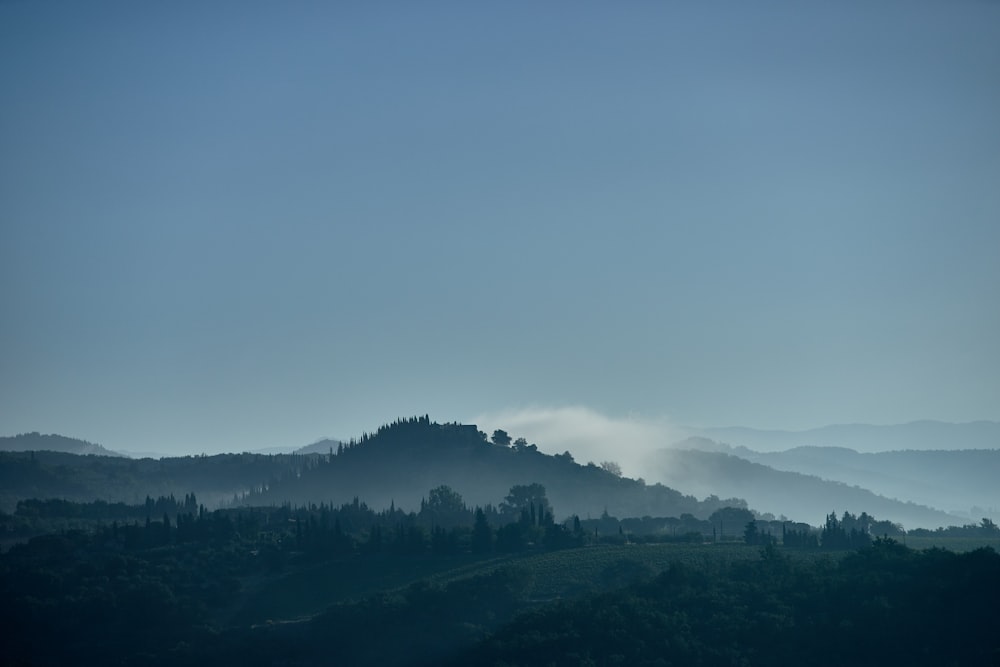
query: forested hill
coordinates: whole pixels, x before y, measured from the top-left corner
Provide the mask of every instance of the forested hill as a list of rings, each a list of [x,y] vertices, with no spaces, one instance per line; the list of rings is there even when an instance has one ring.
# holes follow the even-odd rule
[[[101,445],[82,440],[54,434],[43,434],[36,432],[8,436],[0,436],[0,451],[46,451],[61,452],[82,455],[119,456],[121,454],[107,449]]]
[[[618,516],[678,516],[687,513],[703,519],[722,506],[745,506],[744,500],[711,498],[700,501],[668,487],[620,477],[592,464],[580,465],[568,454],[548,455],[521,441],[513,445],[491,442],[473,425],[439,424],[422,417],[395,422],[338,448],[333,454],[312,458],[306,468],[247,495],[242,501],[248,504],[327,502],[338,504],[359,497],[372,507],[395,506],[416,511],[429,489],[445,484],[455,490],[471,505],[499,504],[513,485],[539,483],[544,486],[558,518],[577,513],[581,518],[597,517],[606,512]]]
[[[724,506],[746,507],[745,500],[710,498],[704,501],[669,488],[620,477],[595,465],[578,465],[569,454],[547,456],[525,442],[493,444],[474,425],[438,424],[424,417],[396,421],[354,441],[327,447],[325,453],[264,455],[251,453],[141,459],[101,456],[81,456],[52,451],[0,452],[0,511],[12,512],[19,500],[34,498],[60,498],[81,502],[96,501],[140,503],[147,497],[194,494],[210,509],[221,504],[343,504],[357,497],[376,509],[395,507],[414,512],[431,489],[443,485],[451,486],[471,505],[499,504],[514,485],[540,483],[546,487],[548,498],[560,519],[576,513],[583,519],[600,517],[605,511],[619,517],[691,515],[702,520]]]
[[[211,456],[133,459],[115,456],[80,455],[48,451],[0,452],[0,511],[13,512],[19,500],[57,498],[80,502],[99,500],[110,502],[141,503],[148,496],[154,497],[174,495],[179,498],[193,492],[208,508],[214,508],[251,488],[265,484],[270,480],[294,474],[304,466],[309,458],[295,455],[225,454]]]

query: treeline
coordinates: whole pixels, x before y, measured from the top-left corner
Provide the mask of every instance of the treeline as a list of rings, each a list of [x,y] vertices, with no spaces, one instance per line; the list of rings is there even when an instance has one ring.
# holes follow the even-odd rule
[[[237,532],[242,535],[256,535],[272,554],[276,551],[317,559],[354,556],[405,556],[510,553],[529,549],[559,549],[584,545],[589,538],[577,522],[557,523],[544,487],[540,484],[514,485],[499,506],[490,505],[469,507],[457,492],[445,485],[433,488],[421,502],[419,512],[406,512],[391,503],[389,509],[375,510],[357,498],[338,507],[322,503],[296,507],[289,504],[276,508],[248,508],[221,510],[216,513],[235,518]]]
[[[594,543],[640,541],[641,529],[653,540],[731,541],[748,514],[743,508],[723,508],[704,521],[678,516],[676,531],[664,530],[666,519],[571,518],[559,524],[541,484],[514,486],[498,506],[469,507],[453,488],[436,486],[412,513],[393,506],[377,512],[356,498],[352,503],[205,510],[190,493],[182,500],[163,497],[130,507],[143,518],[113,519],[86,531],[65,531],[34,538],[0,556],[0,622],[7,632],[3,656],[9,664],[279,665],[362,664],[397,665],[755,664],[994,664],[1000,652],[993,630],[1000,619],[994,603],[1000,593],[1000,558],[989,548],[961,555],[935,550],[917,553],[883,537],[844,559],[791,556],[774,546],[780,526],[750,516],[741,533],[759,536],[760,558],[740,563],[723,558],[680,562],[662,572],[625,567],[619,591],[554,602],[529,599],[525,572],[510,568],[443,583],[421,582],[352,602],[341,602],[308,622],[228,629],[221,620],[250,597],[244,582],[319,572],[359,571],[347,565],[364,562],[372,577],[405,567],[452,563],[489,562],[490,554],[557,549]],[[843,549],[843,540],[869,539],[879,522],[867,515],[828,515],[825,527],[814,531],[816,548]],[[92,503],[81,508],[63,502],[24,504],[25,511],[112,514],[119,509]],[[590,549],[547,554],[572,569]],[[724,552],[714,546],[698,547],[708,553]]]
[[[952,526],[945,528],[938,528],[934,530],[926,529],[914,529],[907,532],[910,535],[924,537],[953,537],[976,538],[996,538],[1000,537],[1000,526],[985,516],[979,524],[968,524],[961,526]]]
[[[533,484],[513,486],[500,505],[470,507],[456,491],[444,485],[434,488],[421,500],[419,511],[407,512],[391,503],[388,509],[376,510],[357,498],[338,507],[325,503],[296,506],[287,504],[277,507],[242,507],[206,512],[192,492],[179,501],[173,495],[149,498],[142,504],[96,502],[80,503],[59,499],[20,501],[13,519],[31,522],[36,528],[109,524],[112,538],[128,549],[145,548],[196,541],[213,541],[236,535],[261,547],[273,564],[281,563],[294,553],[317,559],[358,555],[442,555],[506,553],[528,550],[560,549],[593,544],[619,544],[633,542],[666,542],[745,541],[750,544],[772,543],[771,532],[779,523],[760,521],[760,541],[746,538],[746,530],[758,530],[753,512],[741,507],[726,507],[715,511],[708,519],[699,519],[690,514],[673,517],[616,518],[605,512],[597,520],[575,516],[558,523],[543,485]],[[807,524],[792,524],[803,534],[814,531]]]
[[[207,512],[192,492],[179,501],[173,495],[149,498],[142,504],[95,502],[81,503],[60,499],[20,501],[13,516],[2,516],[4,529],[13,533],[18,522],[30,522],[34,527],[59,526],[91,527],[112,543],[129,550],[195,542],[216,542],[235,538],[255,546],[274,565],[297,553],[315,559],[356,555],[440,555],[506,553],[532,548],[540,549],[563,548],[585,544],[592,536],[584,534],[579,521],[557,524],[544,487],[540,484],[514,485],[499,506],[468,507],[460,494],[446,486],[435,487],[421,500],[419,512],[407,512],[390,503],[389,509],[375,510],[357,498],[338,507],[325,503],[296,506],[286,504],[276,507],[240,507]]]
[[[868,547],[876,537],[899,537],[906,534],[902,527],[889,521],[878,520],[865,512],[858,515],[845,511],[840,519],[834,512],[826,516],[825,522],[820,531],[809,528],[782,526],[780,543],[787,547],[805,549],[852,550]],[[756,534],[752,527],[747,526],[747,543],[765,545],[769,543],[776,544],[777,540]]]
[[[835,512],[827,515],[824,525],[818,529],[805,523],[762,519],[750,510],[740,507],[724,507],[712,513],[708,519],[702,520],[686,513],[678,517],[650,517],[619,519],[605,514],[600,519],[590,519],[579,522],[585,533],[591,533],[602,542],[622,542],[703,541],[724,542],[739,541],[756,546],[779,545],[801,549],[852,550],[870,545],[875,537],[900,537],[906,534],[902,527],[889,521],[879,520],[865,512],[857,515],[845,511],[839,519]]]
[[[46,451],[0,452],[0,511],[14,512],[19,501],[35,498],[60,498],[85,503],[100,499],[110,503],[141,504],[146,496],[159,497],[194,492],[206,507],[215,508],[252,488],[263,488],[299,474],[310,465],[316,465],[319,455],[298,455],[226,454],[155,459],[131,459],[114,456],[79,455],[70,453]]]
[[[175,517],[181,513],[192,513],[197,511],[199,507],[195,493],[188,493],[180,502],[172,494],[154,499],[148,496],[143,504],[127,504],[123,502],[108,502],[101,500],[89,502],[76,502],[64,499],[29,499],[18,501],[15,511],[15,516],[31,519],[80,519],[102,521],[143,518],[166,514]]]
[[[59,527],[109,523],[112,538],[130,550],[183,542],[220,540],[236,535],[262,547],[274,564],[298,552],[314,559],[355,555],[440,555],[508,553],[532,549],[560,549],[593,544],[619,544],[633,542],[740,542],[760,546],[780,544],[790,548],[840,550],[867,547],[876,535],[898,537],[905,534],[897,524],[878,520],[864,512],[859,515],[831,513],[820,530],[806,524],[761,519],[744,507],[725,507],[713,512],[707,520],[689,514],[673,517],[616,518],[605,512],[597,519],[574,517],[558,524],[543,485],[514,485],[500,505],[468,506],[459,493],[445,485],[434,488],[421,500],[419,512],[407,512],[391,504],[388,509],[376,510],[357,498],[338,507],[323,503],[303,506],[243,507],[207,512],[191,492],[178,501],[173,495],[147,499],[141,504],[97,502],[81,503],[58,499],[20,501],[14,515],[1,522],[8,531],[19,519],[38,527]],[[977,535],[998,529],[986,518]]]

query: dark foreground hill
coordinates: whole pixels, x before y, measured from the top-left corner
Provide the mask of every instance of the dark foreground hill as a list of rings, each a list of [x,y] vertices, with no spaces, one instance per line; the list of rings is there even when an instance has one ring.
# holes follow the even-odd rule
[[[525,612],[446,665],[573,666],[578,665],[718,665],[784,666],[789,665],[950,665],[975,666],[1000,664],[1000,640],[995,630],[1000,617],[993,599],[1000,593],[1000,557],[988,548],[959,556],[945,551],[914,552],[892,542],[881,542],[844,558],[836,567],[794,561],[774,551],[765,551],[758,562],[739,562],[719,568],[700,569],[674,564],[654,578],[620,590]]]
[[[129,536],[167,532],[164,525],[105,526],[93,532],[64,531],[39,537],[0,555],[0,625],[6,629],[2,664],[23,665],[281,666],[342,665],[405,667],[437,665],[708,665],[952,665],[964,667],[998,664],[1000,645],[997,633],[1000,557],[989,547],[959,554],[937,549],[919,552],[885,539],[859,551],[817,554],[791,549],[724,544],[598,545],[547,552],[531,549],[517,554],[407,555],[359,553],[310,559],[288,540],[273,541],[274,532],[297,533],[289,521],[255,522],[246,508],[179,522],[157,543],[133,542]],[[325,591],[325,607],[310,615],[263,616],[271,621],[243,622],[274,609],[267,594],[286,595],[292,607],[303,589]],[[232,531],[231,515],[242,528]]]

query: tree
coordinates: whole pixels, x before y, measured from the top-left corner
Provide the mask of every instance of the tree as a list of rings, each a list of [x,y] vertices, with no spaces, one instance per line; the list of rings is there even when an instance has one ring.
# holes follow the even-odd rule
[[[826,518],[825,524],[820,537],[820,541],[824,549],[841,549],[848,548],[849,544],[849,539],[846,532],[841,524],[838,520],[835,512],[831,512]]]
[[[513,552],[522,550],[527,547],[528,538],[527,537],[528,527],[521,523],[511,523],[498,528],[496,535],[496,549],[500,552]]]
[[[475,511],[475,522],[473,528],[472,541],[471,546],[473,552],[479,554],[488,553],[492,550],[493,536],[493,532],[488,523],[485,514],[481,508],[477,507]]]
[[[420,516],[431,524],[444,527],[451,527],[466,524],[468,512],[461,495],[445,484],[432,489],[429,493],[428,500],[422,504]]]
[[[536,510],[542,510],[548,515],[553,515],[552,509],[546,496],[545,486],[537,483],[527,485],[514,485],[500,506],[501,513],[509,518],[515,518],[520,517],[522,511],[527,512],[530,520],[530,516],[533,506]]]
[[[493,432],[492,441],[495,445],[507,447],[511,445],[511,438],[507,432],[500,429],[498,429]]]

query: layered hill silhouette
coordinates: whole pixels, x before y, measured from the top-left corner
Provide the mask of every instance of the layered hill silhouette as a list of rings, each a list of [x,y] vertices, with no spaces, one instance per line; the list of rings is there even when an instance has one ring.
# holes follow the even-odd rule
[[[974,518],[1000,511],[1000,491],[996,478],[1000,470],[1000,449],[936,450],[907,450],[865,453],[842,447],[798,447],[782,452],[757,452],[740,450],[733,453],[750,461],[767,465],[778,470],[800,473],[860,486],[887,497],[903,499],[952,512],[960,512]]]
[[[344,443],[339,440],[325,438],[308,445],[295,449],[293,453],[300,454],[311,454],[309,453],[324,454],[338,450]]]
[[[711,497],[701,501],[666,486],[620,477],[592,464],[580,465],[568,453],[547,456],[531,444],[511,447],[490,443],[475,425],[433,423],[426,417],[397,421],[336,449],[332,455],[320,456],[293,477],[286,477],[248,494],[240,501],[252,504],[326,502],[341,503],[359,497],[373,507],[398,507],[417,510],[429,489],[445,484],[460,493],[468,505],[499,504],[513,485],[542,484],[557,516],[597,517],[605,513],[622,517],[693,515],[702,519],[724,506],[746,506],[742,499]]]
[[[1000,467],[1000,423],[991,421],[952,423],[926,420],[894,425],[843,424],[802,431],[761,430],[738,427],[700,429],[700,435],[674,447],[726,454],[782,472],[796,473],[867,490],[881,497],[934,508],[968,520],[1000,516],[1000,492],[995,480]],[[733,493],[747,497],[752,506],[766,491],[742,492],[743,482],[719,471],[734,468],[716,457],[715,469],[703,460],[689,467],[715,476],[712,484],[677,484],[681,490],[713,488],[717,484],[731,485]],[[811,495],[830,495],[835,486],[824,486]],[[660,475],[659,480],[669,484],[674,477]],[[806,484],[803,480],[795,480],[795,486]],[[707,482],[712,476],[695,480]],[[776,481],[782,476],[769,475]]]
[[[957,423],[923,420],[903,424],[887,425],[853,424],[840,424],[799,431],[777,430],[764,430],[740,427],[731,427],[699,429],[693,434],[735,446],[741,446],[757,451],[780,451],[802,446],[819,447],[845,447],[861,452],[879,452],[903,450],[930,450],[949,451],[971,449],[1000,449],[1000,423],[992,421]]]
[[[665,486],[620,477],[592,464],[580,465],[568,454],[548,456],[532,445],[506,446],[490,443],[475,425],[437,424],[424,417],[398,421],[347,443],[324,443],[326,453],[267,455],[248,453],[154,459],[130,459],[106,456],[82,456],[50,451],[0,453],[0,509],[11,512],[19,500],[29,498],[63,498],[76,501],[141,502],[147,496],[195,494],[205,505],[342,504],[357,498],[374,508],[395,507],[416,511],[431,489],[445,484],[459,493],[468,505],[498,505],[515,485],[542,484],[558,519],[576,514],[584,519],[608,513],[620,517],[691,515],[702,520],[724,506],[745,507],[743,499],[712,497],[702,500]]]
[[[756,510],[814,524],[831,511],[867,512],[902,525],[906,528],[943,526],[961,524],[964,518],[927,506],[886,497],[864,488],[803,473],[781,470],[728,453],[716,443],[693,438],[673,448],[660,450],[647,458],[647,476],[686,493],[711,494],[721,489],[743,498]]]
[[[179,499],[193,491],[203,505],[215,508],[252,488],[294,473],[303,466],[304,458],[292,455],[226,454],[210,456],[133,459],[115,456],[83,455],[41,450],[24,452],[0,452],[0,511],[13,512],[19,500],[57,498],[79,502],[102,500],[107,502],[142,503],[147,496],[156,497],[173,495]]]
[[[41,434],[37,432],[33,432],[10,436],[0,436],[0,451],[14,452],[37,451],[48,451],[68,453],[79,455],[121,456],[121,454],[105,448],[101,445],[78,439],[54,434]]]
[[[0,510],[11,512],[19,499],[38,498],[138,503],[150,496],[195,494],[208,507],[239,504],[341,504],[357,498],[376,508],[391,506],[415,511],[431,489],[444,484],[458,491],[469,505],[499,504],[513,485],[543,484],[558,516],[598,517],[606,512],[619,517],[688,515],[703,519],[723,506],[744,506],[816,525],[831,511],[867,512],[910,528],[954,525],[992,514],[1000,505],[993,478],[1000,465],[1000,450],[858,452],[847,448],[808,446],[777,452],[763,452],[697,437],[649,457],[644,475],[652,484],[619,476],[592,464],[579,465],[570,454],[548,455],[523,442],[512,447],[491,443],[475,425],[437,424],[425,416],[397,421],[351,442],[323,440],[289,454],[250,453],[135,459],[123,458],[96,444],[61,436],[34,433],[0,439],[0,483]]]

